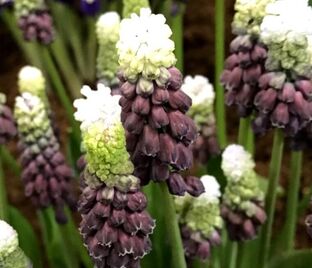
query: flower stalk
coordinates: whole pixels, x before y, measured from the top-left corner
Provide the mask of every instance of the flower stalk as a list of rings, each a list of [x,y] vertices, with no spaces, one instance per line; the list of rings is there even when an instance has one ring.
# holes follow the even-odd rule
[[[268,218],[266,222],[262,231],[262,238],[260,250],[260,267],[266,267],[267,262],[269,257],[271,243],[272,231],[274,216],[276,202],[278,182],[279,182],[281,166],[282,161],[282,157],[284,142],[284,138],[282,130],[276,129],[274,133],[274,139],[271,159],[269,171],[269,183],[266,200],[266,210]]]
[[[164,202],[166,205],[164,206],[165,212],[165,218],[167,226],[167,232],[169,236],[171,247],[172,247],[173,261],[176,267],[183,268],[187,268],[186,262],[185,260],[184,253],[180,231],[176,215],[173,198],[172,197],[169,192],[166,183],[159,183],[160,187],[163,194]]]
[[[302,151],[293,151],[291,155],[291,170],[289,179],[287,199],[286,217],[287,221],[285,223],[285,251],[290,252],[294,247],[296,229],[297,215],[298,199],[298,195],[300,188],[300,182],[302,166],[302,159],[303,155]]]
[[[215,3],[215,79],[216,101],[216,109],[217,127],[217,131],[219,143],[221,148],[225,147],[227,143],[226,134],[226,127],[224,97],[224,91],[222,87],[219,82],[219,78],[223,70],[224,54],[224,29],[225,13],[224,0],[216,0]]]

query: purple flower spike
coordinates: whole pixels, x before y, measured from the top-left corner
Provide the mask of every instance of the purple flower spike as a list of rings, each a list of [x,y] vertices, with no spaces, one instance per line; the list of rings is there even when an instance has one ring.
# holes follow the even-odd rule
[[[6,99],[4,94],[0,93],[0,145],[6,143],[11,139],[16,136],[17,132],[16,125],[14,121],[13,115],[10,108],[9,107],[5,105]]]
[[[86,15],[90,16],[94,16],[100,11],[101,5],[100,0],[80,0],[80,7],[82,12]]]

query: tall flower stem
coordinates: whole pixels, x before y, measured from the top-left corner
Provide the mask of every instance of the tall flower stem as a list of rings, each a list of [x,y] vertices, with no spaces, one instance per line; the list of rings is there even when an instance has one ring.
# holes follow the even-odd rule
[[[224,27],[225,13],[224,0],[216,0],[215,3],[215,80],[216,102],[216,108],[217,130],[217,134],[220,146],[223,148],[225,147],[227,142],[226,135],[226,127],[225,112],[224,95],[224,91],[219,81],[223,69],[224,59]]]
[[[87,16],[86,21],[88,32],[88,37],[86,47],[87,51],[85,52],[86,57],[85,61],[87,65],[87,78],[90,82],[94,82],[95,78],[95,73],[96,67],[95,69],[96,63],[96,48],[97,46],[95,28],[95,19],[92,17],[88,17]]]
[[[52,58],[47,48],[40,45],[41,55],[44,62],[45,68],[50,78],[50,80],[61,102],[65,109],[68,118],[71,124],[73,133],[75,138],[76,142],[79,142],[80,138],[80,134],[79,127],[77,123],[74,119],[73,117],[74,109],[71,102],[66,93],[66,91]]]
[[[234,268],[236,267],[236,263],[238,250],[238,246],[237,242],[232,242],[228,241],[229,245],[230,249],[229,247],[228,258],[228,266],[226,267],[230,268]]]
[[[249,137],[250,134],[251,136],[250,121],[251,121],[250,117],[246,117],[248,118],[242,118],[240,119],[239,128],[238,139],[238,143],[246,148],[246,149]]]
[[[171,19],[171,27],[173,31],[173,40],[175,43],[175,53],[177,60],[177,62],[176,67],[183,73],[184,66],[183,47],[183,28],[184,10],[184,6],[183,6],[177,15],[172,18]]]
[[[264,268],[266,265],[269,257],[271,242],[272,231],[274,216],[276,202],[277,190],[281,167],[283,150],[284,140],[282,130],[276,128],[274,135],[274,139],[272,152],[270,165],[269,172],[269,183],[266,200],[266,210],[268,218],[266,222],[262,231],[262,238],[260,250],[260,263],[259,267]]]
[[[170,240],[170,244],[172,249],[173,262],[175,265],[175,267],[183,268],[187,268],[181,236],[175,209],[173,199],[168,190],[166,183],[160,183],[161,190],[163,195],[164,204],[165,204],[163,208],[165,211],[165,219],[167,227],[167,232]]]
[[[296,230],[297,213],[298,201],[298,196],[300,185],[300,181],[302,165],[302,159],[303,155],[302,151],[293,151],[291,155],[291,171],[289,179],[288,191],[287,198],[287,202],[286,217],[287,221],[285,221],[285,251],[291,251],[294,247],[294,242]]]
[[[7,208],[8,206],[7,201],[7,197],[5,184],[4,177],[4,172],[2,162],[2,148],[0,145],[0,219],[5,220],[8,218],[8,212]]]

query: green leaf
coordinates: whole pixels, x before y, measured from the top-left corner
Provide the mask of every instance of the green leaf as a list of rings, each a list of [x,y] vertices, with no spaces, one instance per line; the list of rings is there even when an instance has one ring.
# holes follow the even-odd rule
[[[208,162],[207,165],[206,174],[208,174],[215,177],[218,181],[221,187],[221,191],[223,192],[226,185],[226,179],[221,168],[221,165],[222,157],[220,154],[219,156],[211,157]],[[202,175],[204,175],[203,173]]]
[[[280,256],[273,258],[268,267],[269,268],[282,268],[280,267],[287,268],[303,268],[312,267],[312,249],[307,249],[309,250],[298,250],[287,254],[283,254]]]
[[[19,243],[21,248],[25,253],[31,260],[33,264],[33,267],[36,268],[43,267],[42,265],[42,261],[41,256],[42,256],[36,235],[32,227],[25,217],[15,208],[11,206],[9,206],[9,221],[10,223],[17,232],[19,237]]]

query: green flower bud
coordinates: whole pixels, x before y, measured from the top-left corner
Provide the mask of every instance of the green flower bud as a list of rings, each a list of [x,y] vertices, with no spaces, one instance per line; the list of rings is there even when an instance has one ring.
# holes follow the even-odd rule
[[[147,0],[123,0],[123,11],[122,13],[124,18],[126,18],[130,17],[132,13],[135,13],[139,15],[141,7],[142,8],[149,8],[149,1]]]
[[[42,0],[15,0],[14,4],[15,14],[18,18],[22,16],[28,15],[31,12],[37,9],[42,9],[44,6],[44,1]]]

